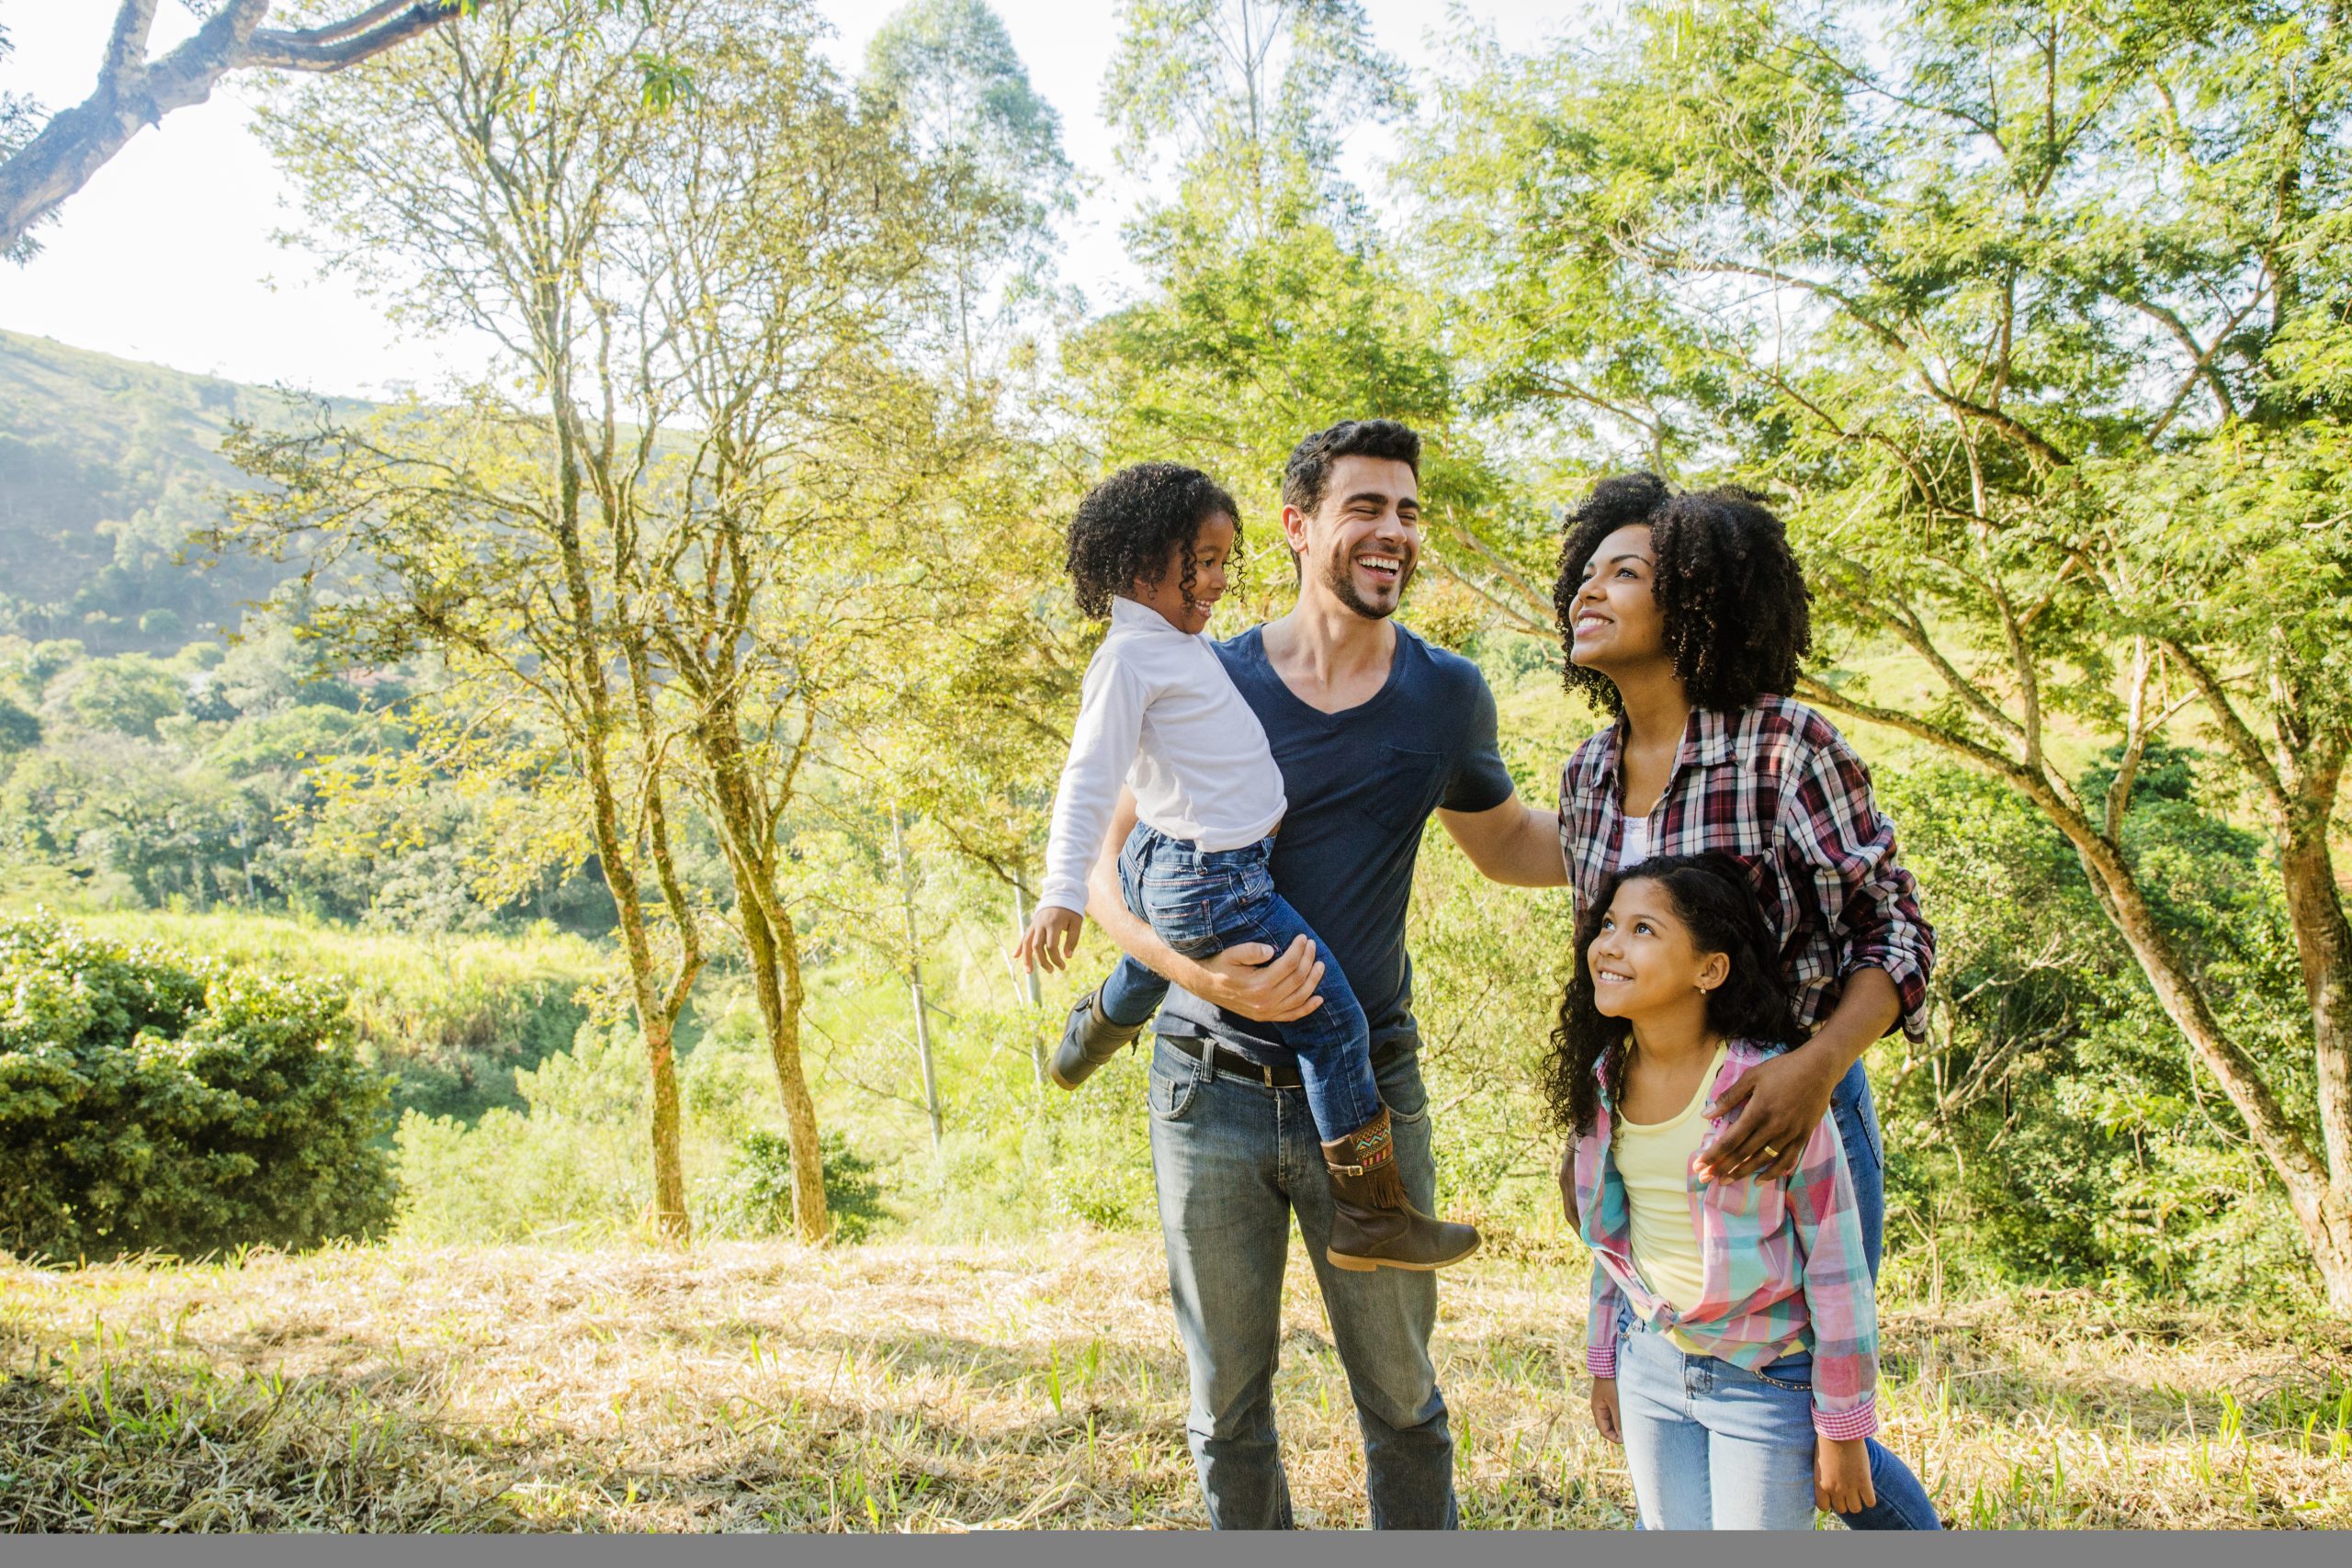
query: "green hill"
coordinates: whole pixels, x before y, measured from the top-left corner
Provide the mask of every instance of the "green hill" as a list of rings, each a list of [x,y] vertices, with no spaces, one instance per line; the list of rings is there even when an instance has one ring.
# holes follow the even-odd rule
[[[219,455],[220,441],[233,419],[266,423],[285,418],[295,401],[288,393],[75,350],[49,339],[0,331],[0,631],[33,639],[76,637],[93,653],[174,650],[196,635],[238,625],[242,604],[266,594],[285,570],[243,559],[207,570],[181,559],[189,535],[218,516],[220,492],[241,478]]]

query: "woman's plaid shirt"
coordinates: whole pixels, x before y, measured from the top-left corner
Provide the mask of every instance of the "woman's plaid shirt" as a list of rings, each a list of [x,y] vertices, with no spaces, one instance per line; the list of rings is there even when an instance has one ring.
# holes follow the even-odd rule
[[[1648,818],[1652,855],[1725,851],[1746,863],[1781,947],[1800,1023],[1815,1028],[1836,1008],[1844,976],[1867,966],[1885,970],[1901,994],[1904,1032],[1916,1040],[1924,1037],[1928,980],[1934,960],[1933,931],[1920,911],[1916,883],[1897,859],[1894,827],[1876,807],[1867,769],[1832,724],[1817,713],[1788,698],[1768,695],[1736,712],[1693,709],[1663,795]],[[1611,725],[1581,745],[1564,768],[1559,815],[1562,845],[1580,911],[1590,907],[1617,864],[1623,831],[1620,781],[1622,725]]]
[[[1594,1256],[1588,1327],[1587,1368],[1597,1379],[1617,1376],[1618,1305],[1623,1301],[1660,1327],[1678,1327],[1709,1354],[1754,1372],[1778,1359],[1792,1340],[1806,1340],[1813,1355],[1812,1396],[1815,1429],[1831,1439],[1860,1439],[1876,1431],[1877,1337],[1873,1285],[1862,1247],[1855,1195],[1834,1117],[1816,1125],[1795,1172],[1783,1181],[1688,1182],[1702,1262],[1702,1299],[1685,1314],[1648,1291],[1633,1258],[1629,1201],[1613,1156],[1611,1111],[1606,1092],[1595,1126],[1577,1143],[1574,1173],[1582,1235]],[[1769,1046],[1735,1040],[1708,1097],[1717,1102],[1741,1075],[1770,1054]],[[1729,1118],[1709,1117],[1700,1155],[1723,1133]]]

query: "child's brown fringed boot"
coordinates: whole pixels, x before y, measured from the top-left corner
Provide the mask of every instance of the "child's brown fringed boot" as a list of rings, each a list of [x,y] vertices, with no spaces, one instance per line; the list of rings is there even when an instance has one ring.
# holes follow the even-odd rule
[[[1333,1265],[1348,1271],[1368,1271],[1383,1267],[1424,1271],[1443,1268],[1469,1257],[1480,1246],[1481,1235],[1474,1226],[1433,1218],[1416,1210],[1407,1196],[1395,1166],[1390,1112],[1385,1106],[1372,1121],[1345,1138],[1321,1145],[1332,1186],[1336,1210],[1327,1256]]]

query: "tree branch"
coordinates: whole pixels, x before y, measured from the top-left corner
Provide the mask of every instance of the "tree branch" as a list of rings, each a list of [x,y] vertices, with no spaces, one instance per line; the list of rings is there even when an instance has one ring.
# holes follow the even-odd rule
[[[306,29],[266,29],[254,32],[244,51],[230,69],[254,68],[312,73],[338,72],[432,29],[461,13],[463,0],[391,0],[343,21]]]

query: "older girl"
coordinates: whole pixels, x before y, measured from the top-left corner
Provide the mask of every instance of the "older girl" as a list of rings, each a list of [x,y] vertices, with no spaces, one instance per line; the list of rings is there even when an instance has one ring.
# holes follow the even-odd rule
[[[1865,1440],[1875,1428],[1876,1341],[1872,1280],[1864,1259],[1853,1187],[1835,1122],[1817,1122],[1788,1175],[1707,1181],[1697,1175],[1725,1128],[1718,1105],[1739,1081],[1799,1038],[1770,932],[1743,865],[1724,855],[1650,857],[1608,883],[1580,919],[1575,975],[1563,1002],[1546,1082],[1554,1110],[1574,1136],[1573,1171],[1584,1236],[1594,1256],[1588,1337],[1593,1414],[1605,1437],[1624,1445],[1644,1529],[1811,1529],[1815,1506],[1846,1514],[1874,1503]]]

